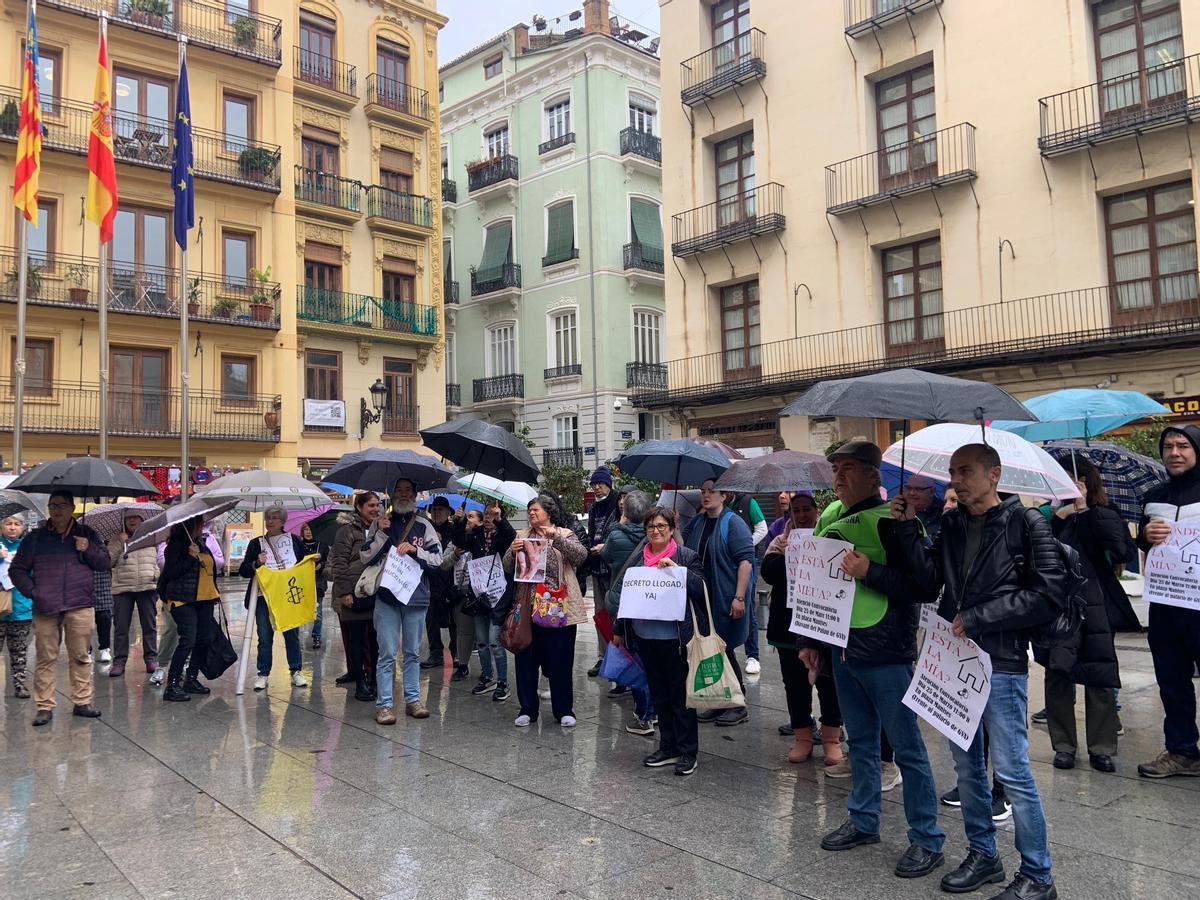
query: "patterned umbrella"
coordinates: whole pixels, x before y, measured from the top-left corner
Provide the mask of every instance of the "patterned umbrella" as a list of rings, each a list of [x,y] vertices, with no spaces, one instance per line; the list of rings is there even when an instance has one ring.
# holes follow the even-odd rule
[[[103,540],[107,541],[123,532],[125,515],[136,513],[146,520],[163,511],[163,507],[157,503],[130,501],[98,506],[87,511],[83,517],[83,522],[97,532]]]
[[[1152,487],[1166,481],[1168,477],[1165,467],[1159,462],[1111,442],[1088,442],[1073,439],[1048,442],[1042,448],[1068,470],[1072,454],[1091,462],[1098,470],[1110,503],[1119,511],[1123,518],[1133,522],[1140,521],[1146,492]]]

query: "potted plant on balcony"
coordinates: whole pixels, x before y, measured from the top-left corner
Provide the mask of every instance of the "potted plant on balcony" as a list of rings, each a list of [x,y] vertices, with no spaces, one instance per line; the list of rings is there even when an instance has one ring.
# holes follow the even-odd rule
[[[473,173],[486,168],[494,162],[494,160],[490,158],[485,159],[476,159],[468,161],[465,165],[465,168],[468,173]]]
[[[217,317],[227,319],[233,318],[240,305],[240,301],[235,298],[225,297],[217,300],[213,307],[213,314]]]
[[[190,279],[187,294],[188,316],[193,317],[198,315],[200,310],[201,280],[198,276]]]
[[[238,158],[239,169],[243,177],[250,181],[261,183],[266,182],[275,169],[276,161],[275,153],[264,147],[252,147],[241,151]]]
[[[129,0],[128,11],[130,18],[135,22],[154,28],[162,28],[170,10],[170,0]]]
[[[19,128],[19,109],[16,101],[10,99],[5,105],[2,111],[0,111],[0,135],[11,137],[17,136]]]
[[[236,18],[233,23],[233,27],[235,42],[240,48],[254,50],[258,41],[258,26],[256,20],[248,16],[243,15]]]
[[[87,305],[90,291],[87,285],[90,272],[89,267],[77,264],[67,266],[65,278],[68,284],[68,294],[70,302],[81,305]]]
[[[250,271],[250,276],[254,285],[250,302],[251,317],[254,321],[263,322],[270,322],[273,316],[274,310],[273,297],[274,287],[270,280],[272,269],[269,264],[264,271],[254,267]]]
[[[36,298],[40,296],[42,285],[42,268],[31,260],[26,265],[27,297]],[[7,277],[7,282],[11,290],[15,293],[19,286],[19,270],[15,264],[10,270]]]

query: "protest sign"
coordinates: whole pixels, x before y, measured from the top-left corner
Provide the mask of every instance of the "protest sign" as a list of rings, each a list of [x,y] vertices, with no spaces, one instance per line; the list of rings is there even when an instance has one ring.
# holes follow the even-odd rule
[[[271,569],[281,570],[293,567],[297,564],[293,544],[292,536],[287,532],[273,537],[263,535],[259,542],[267,558],[267,564]]]
[[[394,545],[389,550],[384,562],[384,567],[379,584],[380,589],[387,589],[400,604],[407,605],[420,582],[422,571],[418,563],[406,554],[401,554]]]
[[[551,544],[549,540],[533,538],[524,538],[523,543],[523,548],[515,552],[515,578],[516,582],[539,583],[545,581],[548,552]]]
[[[847,647],[855,592],[855,581],[841,570],[841,562],[844,554],[854,548],[849,542],[810,535],[800,535],[795,553],[796,565],[795,579],[789,582],[789,593],[794,597],[790,632],[809,636],[840,647]]]
[[[618,618],[652,620],[676,622],[682,621],[686,612],[686,569],[682,567],[671,567],[664,569],[644,567],[629,567],[625,572],[620,595]]]
[[[806,537],[811,537],[813,533],[812,529],[793,529],[787,533],[787,543],[784,554],[786,579],[787,579],[787,606],[789,610],[794,609],[795,603],[794,585],[797,581],[800,562],[802,553],[801,540]]]
[[[902,702],[946,737],[964,750],[969,748],[974,738],[990,695],[992,671],[990,657],[969,639],[956,637],[949,622],[935,614],[930,620],[925,643],[912,680]]]
[[[1200,610],[1200,526],[1173,521],[1171,533],[1166,541],[1153,547],[1146,558],[1145,570],[1144,599],[1150,602],[1196,610]]]
[[[493,554],[477,559],[471,559],[467,564],[469,578],[472,589],[478,597],[485,597],[495,600],[500,598],[505,592],[507,584],[502,563],[498,555]]]

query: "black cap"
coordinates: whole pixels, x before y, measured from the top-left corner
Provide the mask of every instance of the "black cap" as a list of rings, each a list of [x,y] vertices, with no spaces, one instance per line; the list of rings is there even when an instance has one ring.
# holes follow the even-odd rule
[[[865,440],[850,440],[843,444],[827,456],[828,461],[832,462],[838,459],[853,459],[880,469],[882,461],[882,451],[875,443]]]

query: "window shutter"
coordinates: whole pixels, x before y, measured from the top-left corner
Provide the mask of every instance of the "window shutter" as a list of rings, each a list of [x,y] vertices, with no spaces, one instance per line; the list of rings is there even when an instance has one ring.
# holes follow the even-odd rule
[[[512,222],[506,221],[491,227],[487,230],[483,255],[477,274],[480,281],[491,281],[503,276],[503,267],[510,257]]]
[[[658,208],[650,203],[634,200],[631,204],[631,220],[634,240],[641,245],[643,260],[662,263],[663,240]]]
[[[573,203],[564,203],[549,209],[548,213],[546,262],[550,264],[564,261],[572,257],[572,252],[575,248],[573,225]]]

